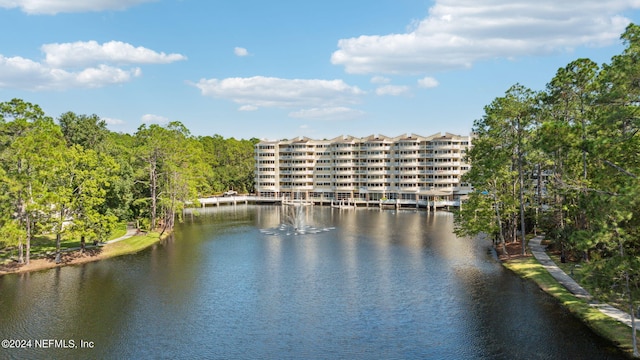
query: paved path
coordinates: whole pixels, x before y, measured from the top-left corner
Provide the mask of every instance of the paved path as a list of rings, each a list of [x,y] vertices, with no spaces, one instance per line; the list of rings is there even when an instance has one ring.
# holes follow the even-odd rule
[[[110,240],[105,242],[105,244],[109,244],[124,240],[138,234],[138,230],[136,228],[132,228],[128,227],[126,234],[118,238]]]
[[[88,244],[85,245],[85,249],[88,249],[97,247],[102,246],[106,244],[109,244],[124,240],[138,234],[138,230],[134,228],[128,227],[127,230],[126,234],[118,238],[107,241],[98,245]],[[61,249],[61,252],[69,252],[76,251],[81,249],[81,247],[71,247],[73,248],[69,248]],[[55,255],[55,251],[49,253],[49,255]]]
[[[549,272],[555,279],[577,297],[586,300],[589,305],[597,309],[603,313],[631,327],[632,323],[630,314],[615,308],[607,304],[599,303],[583,288],[561,269],[550,258],[545,251],[541,243],[545,236],[537,236],[529,241],[529,246],[533,255]]]

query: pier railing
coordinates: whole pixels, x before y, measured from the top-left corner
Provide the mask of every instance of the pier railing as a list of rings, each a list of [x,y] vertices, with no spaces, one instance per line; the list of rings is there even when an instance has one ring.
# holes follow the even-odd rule
[[[251,195],[237,195],[235,196],[209,197],[197,199],[201,207],[226,205],[247,204],[279,204],[293,201],[289,198],[283,198],[267,197]],[[418,207],[434,206],[439,208],[446,207],[460,207],[460,201],[438,201],[414,200],[403,200],[390,199],[381,201],[383,205],[396,205],[399,207]],[[344,201],[359,206],[375,206],[381,203],[379,200],[372,200],[368,201],[360,199],[352,199]],[[315,203],[321,205],[331,205],[332,199],[325,198],[321,199],[312,198],[304,201],[307,203]],[[298,201],[294,199],[293,202]]]

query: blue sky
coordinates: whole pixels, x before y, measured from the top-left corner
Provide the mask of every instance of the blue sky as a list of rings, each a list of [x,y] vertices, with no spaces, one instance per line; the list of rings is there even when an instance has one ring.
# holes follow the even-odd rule
[[[623,50],[619,37],[629,22],[640,23],[640,0],[512,0],[366,0],[281,1],[245,0],[223,1],[167,0],[0,0],[0,102],[17,97],[39,105],[54,118],[67,111],[101,116],[112,131],[133,133],[142,124],[182,121],[194,135],[219,135],[238,138],[282,139],[303,136],[323,139],[341,135],[366,136],[373,134],[395,136],[409,132],[427,136],[440,131],[468,135],[474,120],[482,116],[484,107],[517,82],[540,91],[559,68],[582,56],[603,64]]]

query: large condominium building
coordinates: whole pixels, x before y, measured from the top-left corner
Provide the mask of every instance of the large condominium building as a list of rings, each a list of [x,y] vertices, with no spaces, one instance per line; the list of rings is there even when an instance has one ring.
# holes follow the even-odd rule
[[[351,200],[368,202],[386,200],[408,201],[417,204],[430,201],[457,201],[471,190],[470,185],[462,182],[461,177],[470,167],[464,160],[465,154],[471,145],[471,137],[445,133],[426,137],[410,134],[394,137],[372,135],[364,138],[342,136],[329,140],[316,140],[302,137],[291,140],[273,141],[263,141],[255,145],[255,187],[257,196],[315,201],[332,201]]]

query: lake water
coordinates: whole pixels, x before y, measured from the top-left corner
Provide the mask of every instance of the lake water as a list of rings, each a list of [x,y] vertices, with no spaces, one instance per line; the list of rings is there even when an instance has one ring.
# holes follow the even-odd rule
[[[485,241],[457,238],[452,233],[453,215],[442,212],[435,214],[418,211],[342,210],[318,207],[306,207],[302,214],[307,233],[299,235],[279,227],[285,215],[280,206],[236,206],[209,209],[198,216],[189,215],[168,240],[138,254],[82,265],[32,273],[0,277],[0,339],[33,340],[29,349],[0,349],[0,358],[195,359],[623,359],[621,354],[585,327],[533,284],[516,277],[495,261]]]

